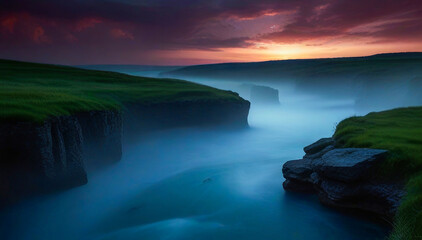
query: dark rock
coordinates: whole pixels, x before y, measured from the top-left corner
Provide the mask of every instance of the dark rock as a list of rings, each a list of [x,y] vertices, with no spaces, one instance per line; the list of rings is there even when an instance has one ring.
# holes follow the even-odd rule
[[[375,214],[383,219],[392,220],[396,212],[401,199],[405,193],[403,184],[384,179],[377,177],[373,174],[378,164],[386,158],[387,154],[387,150],[371,149],[351,148],[335,149],[333,140],[329,138],[325,138],[320,140],[304,149],[306,154],[302,160],[294,160],[286,162],[283,166],[283,174],[286,179],[283,184],[284,189],[288,191],[311,192],[316,192],[321,203],[325,205],[337,208],[350,209],[354,209]]]
[[[371,181],[367,182],[350,184],[336,181],[324,180],[319,186],[318,194],[320,202],[326,205],[337,208],[356,209],[374,214],[388,220],[392,220],[393,219],[399,205],[401,199],[404,195],[405,192],[402,184],[375,182]]]
[[[38,193],[51,191],[68,188],[81,185],[87,183],[87,177],[83,160],[82,145],[82,132],[77,118],[73,116],[64,116],[50,119],[42,124],[28,123],[0,124],[0,155],[3,159],[0,162],[0,206],[18,201],[22,198]]]
[[[310,182],[314,184],[315,185],[319,185],[321,183],[321,179],[319,175],[315,172],[312,172],[310,175],[310,179],[309,177]]]
[[[367,209],[368,211],[372,211],[381,215],[385,216],[389,219],[393,219],[396,212],[400,204],[400,201],[404,196],[406,192],[404,189],[404,185],[400,183],[392,183],[374,182],[376,183],[365,184],[362,188],[363,192],[371,197],[368,199],[375,199],[374,203],[377,204],[371,204]]]
[[[322,150],[316,153],[312,154],[304,154],[306,155],[302,158],[307,159],[316,160],[320,159],[323,155],[329,151],[333,150],[334,148],[334,146],[332,145],[330,145],[326,147]]]
[[[122,155],[122,115],[119,111],[107,110],[101,111],[94,111],[78,114],[78,119],[80,123],[84,140],[83,149],[86,164],[91,167],[96,167],[119,161]]]
[[[291,179],[303,181],[309,181],[311,173],[313,172],[311,166],[311,161],[308,159],[304,159],[302,160],[293,160],[289,161],[284,164],[282,169],[283,175],[286,179]]]
[[[329,199],[334,202],[336,202],[351,198],[358,195],[359,189],[362,186],[359,184],[354,185],[345,183],[344,182],[327,179],[322,179],[318,185],[319,186],[317,186],[320,192],[324,192],[328,199]]]
[[[313,184],[305,181],[301,181],[290,179],[286,179],[283,183],[283,188],[288,191],[298,192],[307,193],[314,193],[315,191]]]
[[[325,148],[330,145],[332,145],[334,144],[334,140],[331,138],[323,138],[310,145],[305,147],[304,150],[305,153],[310,155],[313,154],[317,153]]]
[[[370,172],[376,164],[385,159],[387,152],[386,150],[358,148],[344,148],[342,149],[335,149],[326,153],[322,156],[321,161],[317,161],[314,165],[314,169],[320,176],[346,182],[350,182],[360,180],[371,177]]]

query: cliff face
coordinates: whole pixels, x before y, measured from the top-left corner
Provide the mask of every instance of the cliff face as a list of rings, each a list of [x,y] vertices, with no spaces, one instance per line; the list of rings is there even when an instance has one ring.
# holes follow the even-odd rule
[[[0,204],[5,204],[13,202],[21,198],[35,193],[51,191],[75,186],[85,184],[87,180],[82,154],[82,132],[81,127],[76,117],[72,116],[53,118],[41,125],[30,123],[2,124],[0,127],[0,154],[1,158],[0,165]]]
[[[86,165],[96,167],[121,160],[122,151],[122,134],[141,134],[145,132],[165,128],[188,126],[211,126],[246,127],[250,103],[244,100],[235,102],[213,101],[196,101],[149,104],[128,104],[123,112],[109,110],[85,112],[72,116],[53,117],[41,124],[27,122],[7,123],[0,124],[0,207],[31,195],[78,186],[87,183]]]
[[[270,87],[253,85],[250,90],[251,100],[253,103],[264,104],[275,104],[275,105],[279,104],[279,94],[278,90]]]
[[[250,102],[243,100],[234,102],[230,101],[184,101],[164,103],[140,104],[128,104],[124,113],[124,131],[125,135],[138,134],[149,131],[168,128],[192,126],[218,126],[234,128],[248,127],[247,117],[249,112]]]
[[[317,193],[321,203],[332,207],[359,210],[374,214],[382,218],[391,221],[394,217],[404,192],[403,185],[399,183],[377,176],[376,171],[379,165],[386,157],[388,151],[376,149],[352,148],[335,148],[334,141],[330,138],[324,138],[311,145],[304,148],[306,155],[300,160],[287,161],[283,166],[283,174],[286,180],[283,184],[284,190],[313,193]]]
[[[122,113],[116,110],[106,110],[104,111],[94,111],[78,114],[78,119],[81,126],[83,141],[83,150],[85,162],[88,167],[94,167],[115,162],[120,160],[122,153]]]

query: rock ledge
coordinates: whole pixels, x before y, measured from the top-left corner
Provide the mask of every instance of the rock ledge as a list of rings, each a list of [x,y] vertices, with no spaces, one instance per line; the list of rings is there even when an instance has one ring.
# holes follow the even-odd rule
[[[402,184],[386,180],[376,176],[376,170],[380,163],[388,156],[387,150],[362,148],[335,148],[333,138],[324,138],[304,148],[306,155],[300,160],[294,160],[286,162],[283,166],[283,175],[286,180],[283,184],[284,189],[288,191],[297,191],[318,194],[320,202],[331,207],[360,210],[371,213],[388,221],[392,220],[396,212],[401,199],[405,192]]]

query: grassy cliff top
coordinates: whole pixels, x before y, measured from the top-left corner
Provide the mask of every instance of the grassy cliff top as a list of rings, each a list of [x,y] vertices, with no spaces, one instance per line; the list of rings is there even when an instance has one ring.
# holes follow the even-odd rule
[[[359,147],[376,148],[389,150],[391,154],[381,169],[385,174],[391,178],[396,178],[398,177],[407,181],[406,189],[407,193],[400,206],[396,219],[393,232],[390,239],[418,239],[422,234],[422,107],[414,107],[410,108],[403,108],[369,114],[362,117],[352,117],[345,120],[338,124],[334,137],[342,147]]]
[[[80,69],[72,67],[4,60],[0,60],[0,121],[8,121],[27,120],[41,122],[51,116],[66,115],[83,111],[109,109],[118,109],[126,102],[152,103],[178,101],[239,101],[243,100],[235,93],[221,90],[202,85],[180,80],[137,77],[118,73]]]

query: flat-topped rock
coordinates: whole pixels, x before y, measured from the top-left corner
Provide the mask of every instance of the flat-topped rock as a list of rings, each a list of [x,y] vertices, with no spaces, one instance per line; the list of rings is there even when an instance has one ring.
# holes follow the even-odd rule
[[[386,150],[361,148],[335,148],[334,142],[332,138],[324,138],[304,148],[306,154],[302,160],[294,160],[286,162],[283,166],[283,175],[285,179],[283,186],[285,190],[290,191],[313,193],[317,193],[320,201],[325,205],[337,208],[354,209],[372,213],[391,222],[394,217],[401,199],[405,193],[403,184],[389,179],[381,179],[376,177],[374,173],[379,163],[386,159],[388,153]]]
[[[308,154],[313,154],[317,153],[325,148],[330,145],[332,145],[334,144],[334,140],[331,138],[321,138],[321,139],[314,143],[305,147],[304,150],[305,153]]]
[[[305,181],[309,178],[312,172],[313,172],[311,166],[311,160],[307,159],[302,159],[304,160],[293,160],[286,162],[283,166],[282,171],[285,178],[294,179],[298,180]]]
[[[320,161],[314,162],[315,171],[320,175],[324,177],[346,182],[350,182],[368,178],[370,175],[369,171],[371,170],[373,166],[386,157],[387,151],[378,149],[354,148],[344,148],[340,149],[336,149],[329,151],[322,156]]]
[[[311,154],[307,154],[302,158],[305,159],[319,159],[326,153],[336,148],[332,145],[328,145],[328,146],[324,148],[318,152]]]

